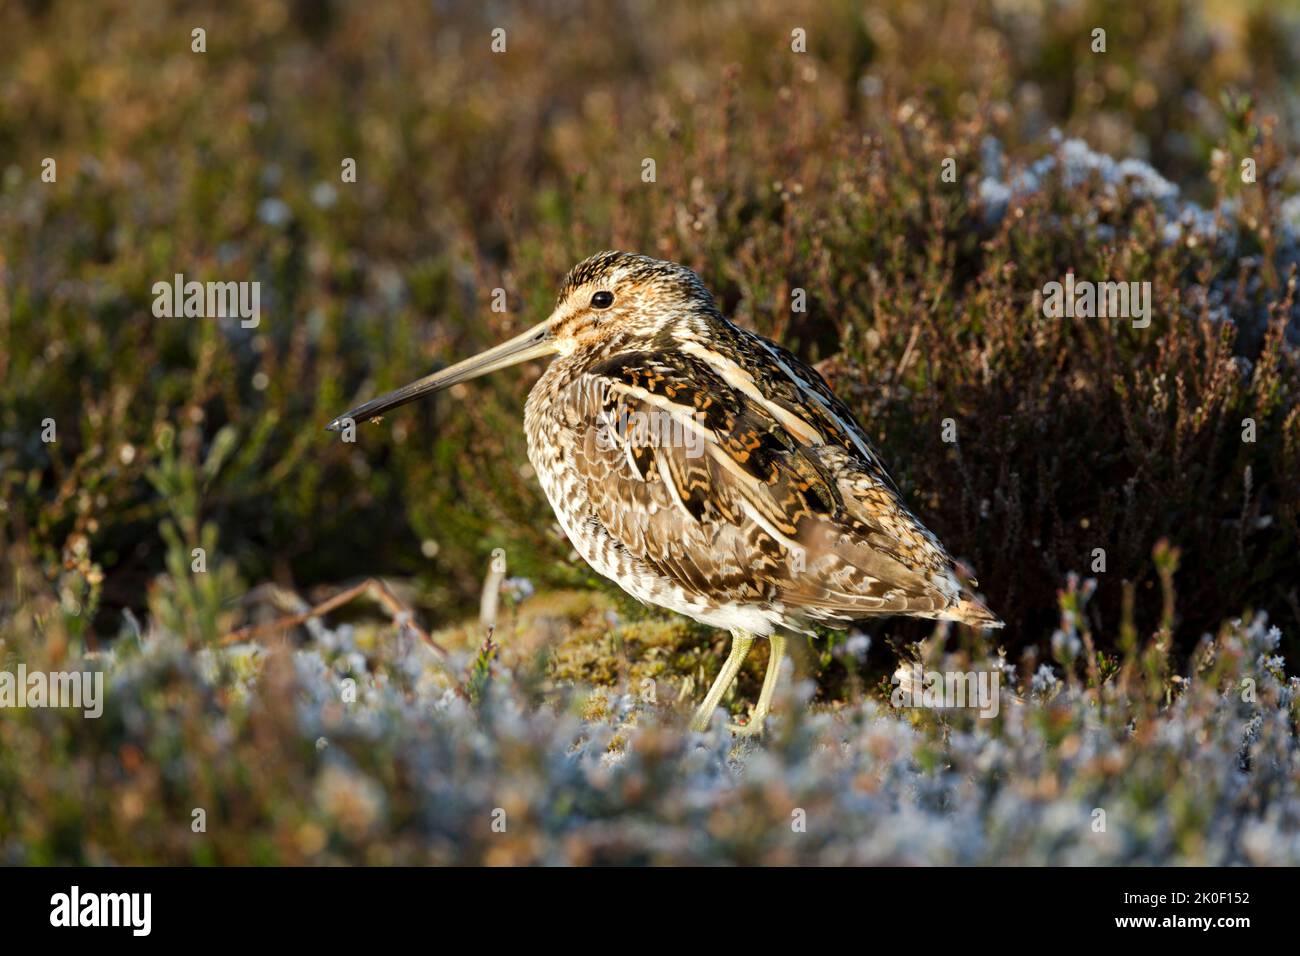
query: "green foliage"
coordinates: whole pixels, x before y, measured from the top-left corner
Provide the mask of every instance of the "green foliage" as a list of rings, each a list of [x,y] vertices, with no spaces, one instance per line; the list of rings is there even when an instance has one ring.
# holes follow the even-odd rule
[[[483,707],[492,676],[492,664],[498,649],[492,640],[490,632],[485,638],[476,655],[465,683],[465,692],[470,702],[477,707]]]
[[[1191,3],[965,4],[910,3],[800,3],[775,7],[521,7],[500,15],[470,3],[412,8],[231,4],[212,20],[207,54],[189,51],[190,14],[124,6],[8,5],[0,14],[0,61],[10,78],[0,103],[0,273],[0,541],[10,552],[0,614],[14,630],[54,625],[76,646],[102,647],[142,618],[203,644],[240,622],[242,589],[271,579],[308,591],[374,573],[409,581],[424,620],[455,620],[473,604],[486,556],[505,547],[512,571],[548,587],[609,587],[571,556],[525,463],[520,416],[531,374],[497,376],[393,415],[348,446],[321,427],[349,404],[507,336],[546,314],[564,271],[594,250],[622,246],[693,266],[737,321],[779,339],[820,366],[879,443],[914,509],[974,569],[1014,651],[1043,645],[1057,618],[1060,583],[1103,546],[1108,565],[1078,617],[1112,659],[1160,628],[1177,659],[1232,614],[1267,611],[1296,650],[1295,554],[1300,543],[1300,394],[1284,196],[1294,192],[1294,19],[1265,3],[1205,12]],[[1053,126],[1116,158],[1141,157],[1220,217],[1217,238],[1168,231],[1170,212],[1140,190],[1053,170],[996,216],[980,189],[985,176],[1006,181],[1054,152]],[[1044,321],[1034,294],[1066,273],[1154,283],[1158,311],[1144,332],[1117,321]],[[261,281],[264,315],[257,330],[230,320],[154,318],[151,287],[180,271],[188,278]],[[1152,548],[1162,539],[1178,550],[1178,612],[1169,620]],[[510,52],[493,55],[486,38],[503,17]],[[919,639],[926,625],[888,623],[895,640]],[[790,53],[791,26],[807,29],[809,53]],[[1107,26],[1107,53],[1089,52],[1090,29]],[[1005,170],[988,169],[989,142],[1003,143]],[[58,159],[58,182],[39,181],[43,157]],[[1236,174],[1246,153],[1258,162],[1256,184]],[[38,440],[45,417],[58,421],[58,443]],[[807,290],[809,312],[790,312],[794,287]],[[505,289],[509,313],[490,312],[492,289]],[[194,547],[207,551],[206,577],[190,571]],[[357,159],[358,182],[339,180],[344,157]],[[643,158],[657,159],[657,182],[640,181]],[[1257,442],[1239,440],[1244,418],[1256,420]],[[959,442],[941,441],[943,420],[955,420]],[[956,184],[938,176],[946,158],[956,160]]]

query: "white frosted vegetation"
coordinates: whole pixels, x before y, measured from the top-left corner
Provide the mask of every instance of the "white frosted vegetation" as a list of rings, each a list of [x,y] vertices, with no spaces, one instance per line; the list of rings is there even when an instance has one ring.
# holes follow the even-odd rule
[[[1289,864],[1300,862],[1300,748],[1294,728],[1300,681],[1284,676],[1276,650],[1281,634],[1259,618],[1233,624],[1199,649],[1189,670],[1167,685],[1169,698],[1149,707],[1139,678],[1125,697],[1113,677],[1097,692],[1060,660],[1070,658],[1062,637],[1057,667],[1042,664],[1026,687],[1000,658],[976,663],[1002,670],[1002,708],[993,721],[956,711],[895,710],[871,697],[831,709],[807,707],[812,684],[787,681],[767,741],[737,743],[718,720],[705,735],[685,732],[685,716],[634,693],[610,691],[602,708],[584,707],[582,688],[559,687],[532,701],[522,677],[497,663],[476,704],[469,702],[425,647],[392,637],[361,650],[350,627],[323,628],[299,650],[270,651],[247,646],[193,656],[164,634],[100,658],[109,673],[105,720],[77,750],[84,756],[129,745],[154,756],[182,806],[204,775],[259,754],[249,772],[280,782],[274,804],[276,818],[307,821],[306,861],[568,862],[615,861],[702,863],[741,861],[842,863]],[[189,735],[219,743],[202,761],[186,750]],[[22,861],[21,843],[0,838],[0,860]],[[182,722],[166,701],[198,702]],[[464,675],[473,663],[464,654],[452,671]],[[355,700],[343,699],[347,679],[355,682]],[[491,828],[497,812],[504,815],[504,833]]]
[[[1091,149],[1082,139],[1063,139],[1058,130],[1050,134],[1051,151],[1031,163],[1010,169],[1004,160],[1001,144],[993,137],[986,138],[982,150],[983,177],[978,185],[978,198],[988,222],[1000,222],[1012,201],[1022,201],[1047,189],[1055,177],[1068,190],[1096,181],[1104,195],[1113,200],[1149,200],[1155,204],[1160,215],[1162,240],[1173,243],[1194,235],[1200,241],[1225,243],[1225,253],[1231,253],[1235,227],[1236,204],[1230,199],[1220,204],[1217,210],[1208,210],[1182,196],[1178,187],[1143,160],[1128,158],[1119,160]],[[1108,226],[1094,222],[1102,239],[1114,231]]]

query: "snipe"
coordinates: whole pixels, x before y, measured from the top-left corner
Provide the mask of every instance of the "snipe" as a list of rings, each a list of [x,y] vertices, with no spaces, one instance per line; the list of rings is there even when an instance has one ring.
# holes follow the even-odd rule
[[[734,680],[756,636],[769,638],[772,650],[759,699],[744,732],[761,729],[775,689],[786,642],[783,630],[805,630],[814,622],[834,627],[872,616],[902,614],[997,628],[1002,622],[961,585],[943,545],[910,513],[859,424],[818,373],[779,345],[729,323],[695,273],[674,263],[621,252],[602,252],[580,263],[566,276],[551,317],[508,342],[355,408],[327,426],[337,431],[348,421],[363,421],[439,389],[534,358],[558,356],[529,393],[525,416],[529,459],[573,548],[594,568],[639,599],[732,632],[731,651],[691,722],[702,730]]]

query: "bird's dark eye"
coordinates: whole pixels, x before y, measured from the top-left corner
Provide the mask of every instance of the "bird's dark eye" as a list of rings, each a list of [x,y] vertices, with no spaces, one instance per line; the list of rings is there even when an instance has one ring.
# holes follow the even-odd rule
[[[611,307],[614,301],[614,296],[612,292],[602,290],[594,293],[591,299],[591,307],[602,310]]]

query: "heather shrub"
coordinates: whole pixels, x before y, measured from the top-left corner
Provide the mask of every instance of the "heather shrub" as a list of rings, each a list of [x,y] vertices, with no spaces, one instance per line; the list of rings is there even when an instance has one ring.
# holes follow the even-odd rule
[[[532,652],[559,621],[584,630],[578,604],[519,619],[503,629],[500,656],[486,655],[454,631],[435,635],[451,649],[446,659],[385,629],[317,626],[304,642],[200,650],[163,631],[124,639],[91,660],[62,657],[59,667],[102,669],[106,676],[105,711],[97,721],[66,710],[22,710],[0,721],[0,856],[5,864],[718,864],[1092,864],[1295,865],[1300,859],[1296,721],[1300,681],[1284,674],[1276,631],[1262,618],[1229,623],[1199,646],[1195,665],[1170,680],[1150,656],[1132,654],[1104,684],[1095,683],[1078,653],[1077,599],[1063,605],[1055,658],[1022,665],[929,647],[921,651],[925,665],[944,669],[991,668],[1003,674],[998,713],[891,708],[888,696],[868,690],[833,708],[805,709],[812,682],[785,683],[767,740],[736,742],[720,720],[705,734],[689,734],[672,698],[673,678],[658,679],[658,699],[648,700],[641,671],[594,693],[546,677]],[[604,632],[646,651],[662,644],[616,615]],[[51,649],[19,643],[28,666],[52,666]],[[654,653],[621,664],[645,667]]]
[[[545,311],[566,268],[595,249],[611,245],[673,258],[697,268],[730,315],[819,362],[877,439],[915,508],[975,571],[1018,647],[1040,640],[1063,575],[1106,555],[1094,612],[1113,634],[1126,582],[1145,598],[1156,582],[1150,549],[1164,536],[1182,548],[1176,642],[1184,650],[1225,615],[1248,606],[1294,620],[1297,417],[1289,268],[1297,233],[1281,211],[1290,169],[1277,118],[1222,90],[1234,82],[1282,110],[1288,69],[1263,39],[1295,25],[1251,13],[1241,49],[1219,50],[1191,7],[1164,3],[1143,14],[1103,3],[1036,23],[995,10],[942,13],[939,29],[912,4],[863,15],[837,5],[758,15],[739,30],[725,9],[663,17],[654,31],[615,29],[609,11],[585,10],[606,40],[595,50],[546,42],[576,12],[514,12],[508,56],[475,41],[486,15],[471,6],[415,19],[339,7],[321,21],[289,6],[232,13],[213,27],[207,54],[189,52],[183,16],[139,16],[124,8],[73,18],[56,3],[6,11],[9,72],[0,136],[11,147],[0,211],[5,246],[4,538],[29,550],[47,587],[77,592],[87,637],[111,639],[153,591],[191,587],[157,578],[205,537],[228,582],[205,598],[209,621],[176,625],[212,637],[220,602],[269,577],[310,589],[371,573],[410,578],[430,615],[459,614],[475,596],[486,556],[505,547],[513,569],[546,585],[599,585],[557,534],[523,458],[520,409],[531,375],[487,380],[365,430],[357,447],[330,440],[318,427],[350,402],[502,337]],[[152,283],[179,271],[263,282],[262,327],[151,316]],[[1152,283],[1154,320],[1141,331],[1113,321],[1043,319],[1038,289],[1065,274]],[[1106,59],[1074,49],[1083,23],[1111,24]],[[791,54],[787,20],[807,30],[809,53]],[[1235,166],[1247,152],[1258,164],[1255,184],[1241,184]],[[1114,159],[1052,131],[1052,124],[1117,152]],[[62,162],[54,185],[35,176],[47,153]],[[1115,164],[1135,151],[1157,161],[1116,174]],[[344,157],[364,171],[354,185],[338,181]],[[47,416],[62,426],[56,445],[38,439]],[[1138,600],[1137,624],[1152,627],[1158,608]],[[989,58],[951,55],[973,37]],[[507,314],[488,309],[494,288],[506,290]],[[807,312],[791,312],[791,289],[806,290]],[[656,158],[656,182],[640,181],[643,158]],[[1242,419],[1255,419],[1257,441],[1241,442]],[[1194,205],[1156,169],[1186,181]]]

